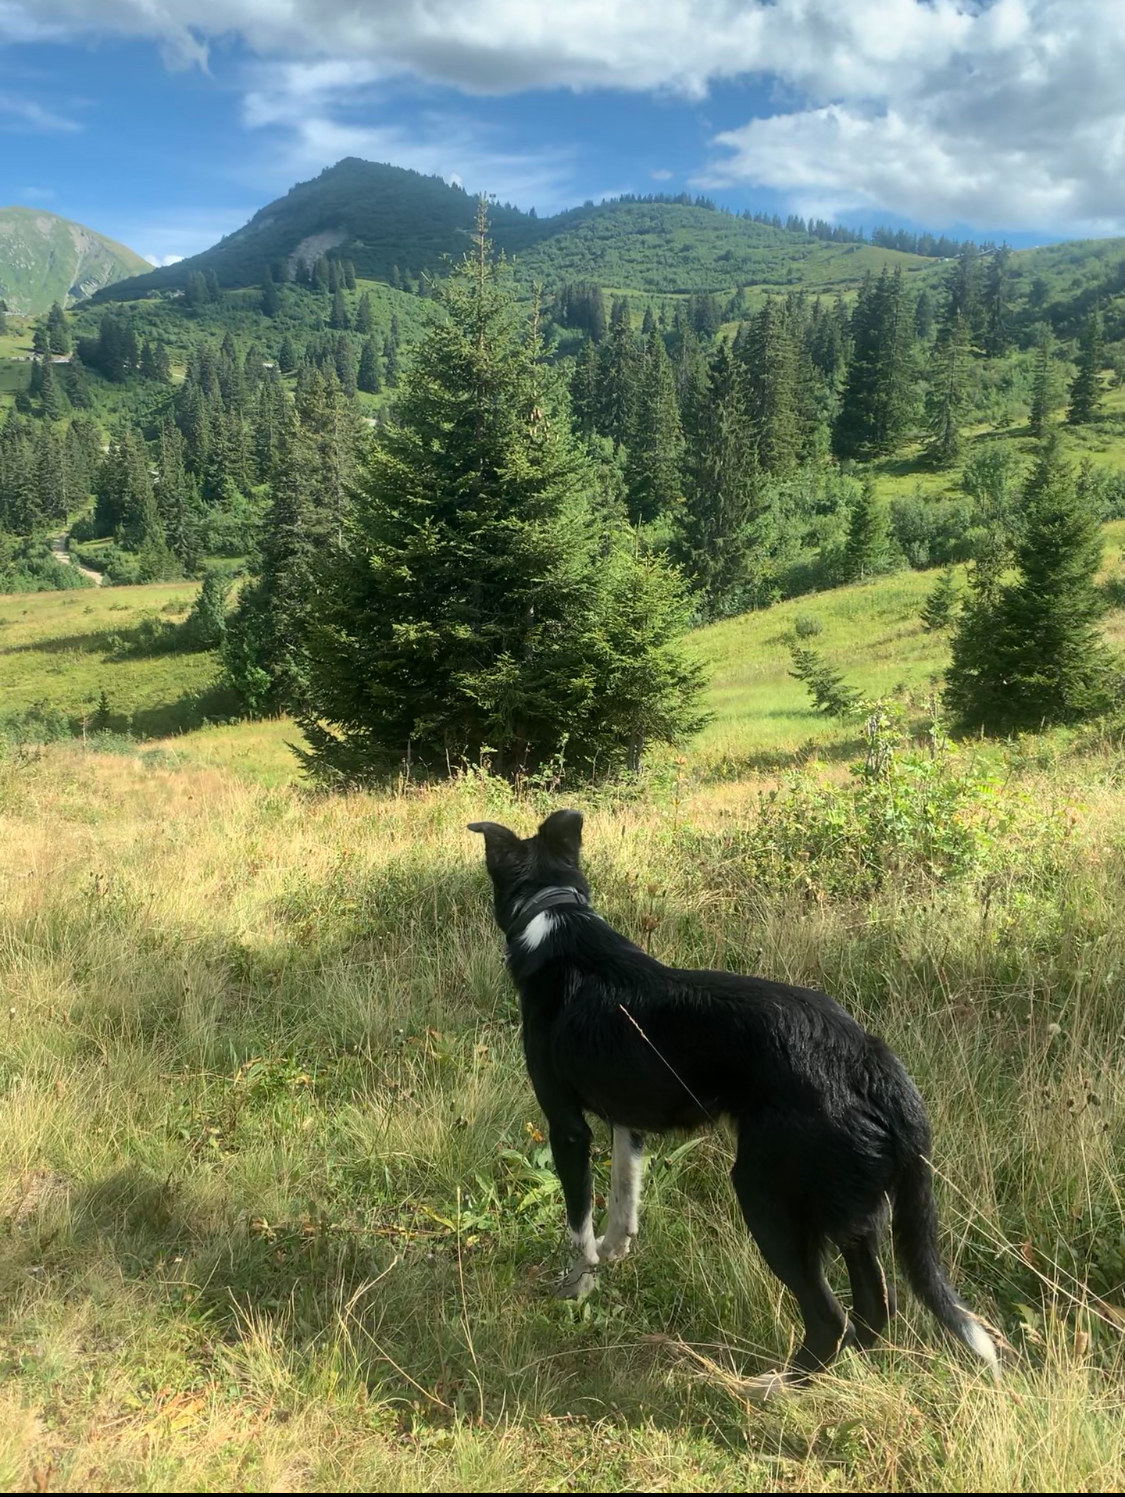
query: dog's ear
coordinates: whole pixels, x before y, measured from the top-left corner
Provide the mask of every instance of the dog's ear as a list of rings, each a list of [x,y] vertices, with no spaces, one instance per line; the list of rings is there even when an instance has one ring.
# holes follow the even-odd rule
[[[498,823],[487,821],[468,824],[468,830],[482,834],[485,840],[486,857],[495,858],[507,851],[518,847],[520,840],[510,829]]]
[[[577,865],[580,853],[583,815],[575,810],[558,810],[547,817],[539,828],[538,837],[551,852],[569,859]]]

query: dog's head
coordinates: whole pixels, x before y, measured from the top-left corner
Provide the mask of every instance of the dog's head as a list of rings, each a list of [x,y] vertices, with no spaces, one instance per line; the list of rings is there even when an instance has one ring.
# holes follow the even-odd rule
[[[482,834],[485,840],[486,867],[492,879],[496,919],[501,929],[507,931],[523,905],[538,892],[551,887],[575,888],[588,897],[589,887],[580,867],[580,853],[583,816],[576,810],[559,810],[547,817],[532,837],[522,839],[508,828],[495,822],[474,822],[467,829]]]

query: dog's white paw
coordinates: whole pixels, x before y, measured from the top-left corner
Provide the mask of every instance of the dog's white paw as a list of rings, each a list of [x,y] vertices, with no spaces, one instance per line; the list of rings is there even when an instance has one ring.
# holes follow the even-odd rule
[[[575,1300],[584,1299],[596,1286],[596,1266],[579,1263],[571,1267],[558,1284],[555,1290],[556,1297]]]
[[[609,1240],[608,1235],[596,1239],[595,1243],[599,1263],[605,1263],[617,1261],[624,1258],[630,1251],[632,1242],[631,1236]]]

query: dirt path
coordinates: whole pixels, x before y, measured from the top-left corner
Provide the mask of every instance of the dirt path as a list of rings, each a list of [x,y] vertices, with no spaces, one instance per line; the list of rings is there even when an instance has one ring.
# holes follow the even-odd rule
[[[103,574],[95,570],[83,566],[71,556],[68,547],[69,534],[65,532],[51,538],[51,550],[59,560],[73,566],[96,585],[101,586],[104,580]]]

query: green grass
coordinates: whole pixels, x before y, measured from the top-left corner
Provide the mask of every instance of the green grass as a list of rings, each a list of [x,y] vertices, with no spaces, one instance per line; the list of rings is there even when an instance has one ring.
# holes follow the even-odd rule
[[[0,757],[0,1487],[22,1490],[384,1490],[1059,1491],[1120,1489],[1125,1440],[1120,1394],[1125,1288],[1119,1158],[1125,1143],[1121,975],[1125,970],[1125,761],[1111,737],[1080,755],[1060,737],[1025,746],[986,795],[958,812],[979,828],[989,859],[957,883],[938,884],[914,861],[872,892],[799,810],[763,813],[760,794],[812,739],[824,760],[855,745],[815,716],[789,671],[785,639],[799,613],[822,621],[815,643],[865,692],[926,684],[945,648],[916,621],[933,575],[906,573],[728,621],[693,635],[690,648],[711,667],[714,720],[678,764],[659,769],[641,795],[587,797],[589,867],[599,909],[669,962],[753,969],[828,988],[900,1050],[931,1104],[948,1256],[968,1300],[1002,1325],[1015,1347],[999,1394],[907,1303],[891,1348],[868,1360],[849,1355],[814,1389],[763,1408],[746,1403],[738,1381],[787,1355],[795,1313],[748,1243],[733,1208],[727,1135],[657,1144],[649,1167],[639,1247],[580,1308],[553,1300],[548,1287],[564,1260],[559,1191],[541,1138],[471,820],[484,815],[529,828],[540,809],[481,779],[396,794],[313,795],[296,779],[288,722],[196,727],[217,667],[206,655],[115,659],[112,642],[149,613],[182,618],[195,589],[187,583],[0,599],[5,710],[46,702],[74,717],[104,685],[123,721],[142,733],[179,732],[109,756],[76,742]],[[1125,521],[1107,528],[1107,568],[1120,568]]]
[[[184,582],[125,588],[83,589],[69,592],[0,596],[0,655],[5,684],[0,716],[10,719],[40,705],[76,721],[95,712],[103,688],[108,695],[115,726],[144,738],[162,737],[200,726],[204,719],[229,716],[231,705],[216,689],[219,669],[215,655],[197,652],[118,659],[118,646],[128,640],[142,617],[154,615],[175,619],[185,617],[199,584]]]
[[[814,1389],[763,1408],[745,1403],[737,1381],[787,1354],[794,1311],[745,1238],[728,1188],[729,1138],[657,1144],[648,1170],[640,1245],[580,1308],[552,1299],[548,1287],[564,1260],[559,1193],[540,1136],[477,845],[463,824],[484,813],[529,827],[536,811],[477,781],[415,795],[315,797],[167,755],[105,756],[62,747],[0,762],[0,1222],[0,1486],[17,1490],[1103,1491],[1119,1489],[1123,1458],[1119,1151],[1125,1140],[1119,973],[1125,970],[1120,756],[1021,773],[1008,789],[1019,812],[1002,879],[910,894],[909,883],[863,899],[766,895],[738,854],[737,831],[756,815],[752,785],[591,807],[587,849],[599,908],[669,961],[739,965],[827,986],[900,1049],[931,1102],[948,1254],[966,1296],[1014,1339],[1006,1387],[997,1393],[908,1304],[891,1348],[868,1360],[850,1355]],[[1063,838],[1042,836],[1069,799],[1083,809]]]

